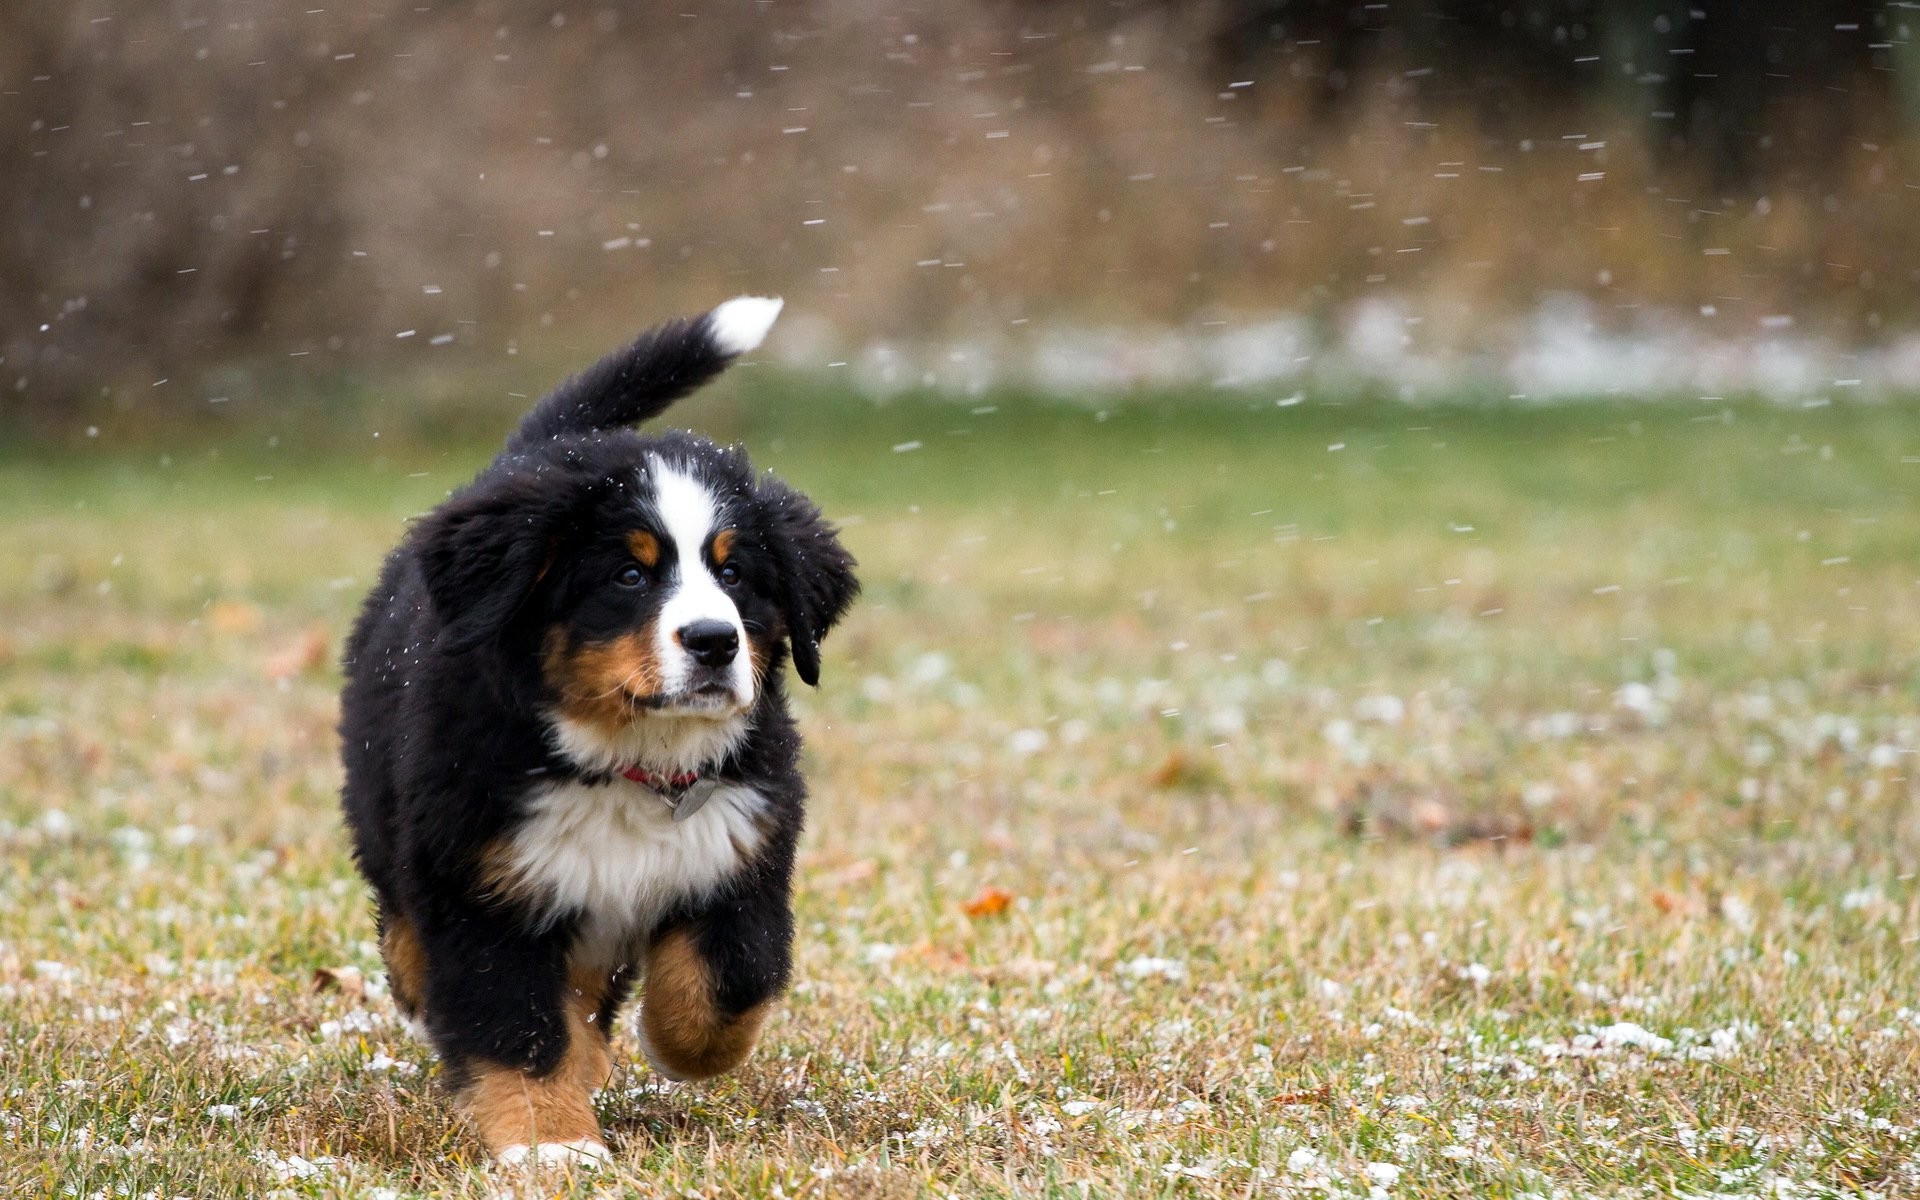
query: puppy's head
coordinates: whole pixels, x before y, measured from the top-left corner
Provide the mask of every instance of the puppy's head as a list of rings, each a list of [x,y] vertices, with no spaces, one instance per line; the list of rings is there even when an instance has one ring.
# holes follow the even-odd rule
[[[569,752],[603,766],[636,759],[679,767],[737,736],[789,650],[804,681],[818,683],[818,641],[843,613],[857,589],[852,560],[812,503],[770,476],[755,481],[745,455],[684,434],[646,440],[624,435],[545,450],[480,483],[434,515],[420,533],[429,592],[443,623],[440,650],[458,655],[490,647],[518,670],[535,670]]]

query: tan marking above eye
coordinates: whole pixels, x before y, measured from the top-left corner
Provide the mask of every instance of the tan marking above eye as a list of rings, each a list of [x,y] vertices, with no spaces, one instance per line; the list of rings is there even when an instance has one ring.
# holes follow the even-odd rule
[[[715,566],[721,566],[725,564],[732,549],[736,536],[736,530],[729,528],[720,531],[713,536],[711,548],[711,555]]]
[[[656,566],[660,558],[660,547],[658,539],[652,533],[642,530],[637,530],[628,534],[627,541],[628,547],[634,558],[649,568]]]

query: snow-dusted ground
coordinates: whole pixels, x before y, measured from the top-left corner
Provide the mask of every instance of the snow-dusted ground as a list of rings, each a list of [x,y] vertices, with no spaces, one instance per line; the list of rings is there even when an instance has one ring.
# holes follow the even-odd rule
[[[881,396],[923,386],[970,396],[998,386],[1030,387],[1065,395],[1097,395],[1117,390],[1171,386],[1272,387],[1279,405],[1315,391],[1377,388],[1411,402],[1505,400],[1542,403],[1607,395],[1668,400],[1756,396],[1791,405],[1813,405],[1854,398],[1879,399],[1920,389],[1920,332],[1890,337],[1873,347],[1854,345],[1803,331],[1788,314],[1764,317],[1743,331],[1712,332],[1711,323],[1677,314],[1650,314],[1625,331],[1608,327],[1585,299],[1573,295],[1547,298],[1528,319],[1485,326],[1467,347],[1427,333],[1427,322],[1408,305],[1381,299],[1354,306],[1335,324],[1282,313],[1251,319],[1159,328],[1020,323],[999,333],[946,342],[873,343],[857,347],[824,324],[792,320],[774,350],[788,367],[845,371],[860,390]]]

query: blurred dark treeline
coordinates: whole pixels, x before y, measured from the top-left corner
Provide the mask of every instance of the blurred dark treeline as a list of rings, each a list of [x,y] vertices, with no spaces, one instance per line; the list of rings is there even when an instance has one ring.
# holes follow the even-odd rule
[[[1681,318],[1755,331],[1783,319],[1842,341],[1872,341],[1916,313],[1920,84],[1911,8],[1895,4],[1550,0],[1336,3],[1329,0],[1026,0],[587,3],[96,0],[84,6],[8,0],[0,25],[0,418],[202,403],[257,386],[259,371],[361,371],[600,346],[653,317],[749,289],[788,295],[795,343],[830,347],[1053,321],[1178,324],[1288,311],[1324,321],[1368,295],[1402,298],[1439,334],[1461,340],[1556,293],[1580,293],[1618,321]]]

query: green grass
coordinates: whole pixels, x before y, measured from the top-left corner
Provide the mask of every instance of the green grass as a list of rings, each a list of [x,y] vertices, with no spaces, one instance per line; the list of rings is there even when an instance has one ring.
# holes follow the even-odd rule
[[[755,1059],[735,1077],[698,1088],[659,1084],[626,1042],[602,1106],[621,1164],[597,1179],[545,1179],[545,1190],[724,1195],[1249,1195],[1324,1188],[1360,1196],[1734,1193],[1901,1194],[1920,1188],[1920,976],[1914,864],[1920,861],[1920,409],[1594,404],[1547,410],[1314,403],[1214,394],[1066,404],[1019,396],[872,405],[769,378],[687,413],[820,498],[862,560],[866,599],[828,643],[822,689],[799,698],[815,793],[801,876],[798,984]],[[437,445],[357,408],[321,436],[310,425],[205,444],[114,446],[0,461],[0,949],[0,1186],[8,1194],[482,1194],[505,1185],[451,1112],[426,1050],[391,1023],[365,903],[334,814],[336,645],[401,524],[471,472],[504,418]],[[314,989],[316,968],[361,968],[369,993]],[[1002,915],[970,918],[962,906],[988,886],[1015,897]]]

